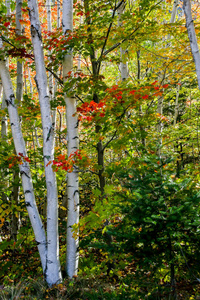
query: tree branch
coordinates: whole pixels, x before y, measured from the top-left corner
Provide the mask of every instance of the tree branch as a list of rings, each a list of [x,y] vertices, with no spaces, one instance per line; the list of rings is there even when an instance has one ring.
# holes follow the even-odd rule
[[[102,150],[104,151],[110,143],[115,137],[117,133],[118,129],[118,128],[115,130],[115,131],[113,135],[109,141],[104,145]],[[125,108],[123,112],[119,117],[118,123],[117,124],[117,128],[119,125],[120,124],[123,117],[128,109],[131,105],[132,104],[129,105]]]
[[[54,73],[50,68],[46,67],[45,67],[47,71],[48,71],[53,75],[55,79],[57,79],[60,84],[63,85],[63,80],[57,76],[58,75]],[[19,51],[21,49],[19,48],[18,48],[6,38],[2,35],[1,34],[0,38],[5,42],[10,45],[15,49]],[[31,57],[31,54],[27,54],[30,55],[29,59],[30,58],[33,62],[35,60],[33,59],[35,58]]]
[[[99,63],[101,57],[102,58],[104,56],[105,56],[112,51],[122,44],[126,41],[129,40],[132,35],[139,29],[140,29],[140,27],[143,22],[144,24],[144,22],[151,12],[153,8],[160,4],[163,0],[161,0],[153,6],[149,11],[146,16],[142,21],[140,24],[140,26],[137,27],[129,36],[125,38],[120,42],[119,42],[114,45],[109,49],[107,50],[103,53],[101,55],[97,62]]]
[[[109,26],[107,32],[106,36],[101,52],[100,56],[97,61],[98,63],[98,71],[99,73],[101,63],[101,59],[104,55],[104,50],[106,46],[109,35],[112,27],[113,21],[112,21]],[[119,9],[122,4],[126,2],[123,0],[117,5],[115,3],[115,6],[113,10],[112,19],[113,19],[117,10],[118,9]]]

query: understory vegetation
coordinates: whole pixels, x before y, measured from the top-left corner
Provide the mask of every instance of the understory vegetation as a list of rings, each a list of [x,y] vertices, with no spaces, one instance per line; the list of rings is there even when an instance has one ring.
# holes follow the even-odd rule
[[[0,69],[2,81],[0,85],[1,108],[0,165],[0,299],[40,299],[101,300],[136,299],[141,300],[200,299],[200,135],[200,93],[185,22],[182,1],[157,1],[153,0],[119,1],[78,0],[73,3],[73,30],[63,30],[60,20],[62,1],[38,1],[42,41],[49,93],[48,102],[52,124],[44,139],[45,127],[41,119],[39,92],[35,62],[37,55],[33,47],[30,30],[29,10],[26,0],[21,4],[20,26],[17,30],[17,1],[0,2]],[[53,173],[58,207],[58,223],[59,233],[55,240],[59,239],[59,256],[63,280],[48,286],[38,249],[38,242],[27,210],[31,205],[26,198],[32,193],[35,198],[45,238],[49,229],[51,190],[46,187],[48,171]],[[67,249],[66,234],[67,230],[73,233],[71,240],[77,242],[76,259],[79,263],[78,272],[70,277],[65,266]],[[15,126],[9,109],[16,109],[19,121],[26,150],[22,153],[16,150],[16,140],[11,130]],[[199,16],[200,8],[198,0],[192,2],[192,11],[197,39],[200,34]],[[7,90],[2,66],[7,70],[16,98],[14,102],[4,95]],[[69,202],[69,177],[75,174],[77,186],[72,196],[74,207],[70,211]],[[76,118],[76,132],[70,140],[78,142],[69,154],[71,122],[67,123],[68,118]],[[63,77],[64,61],[70,54],[74,65]],[[80,209],[79,217],[72,225],[67,226],[68,219]],[[50,155],[44,155],[44,145],[52,138]],[[23,176],[33,185],[33,189],[23,189]],[[76,111],[69,116],[69,101]],[[23,165],[30,167],[30,175],[21,169]],[[53,239],[49,238],[44,242],[46,248]],[[21,86],[19,82],[19,64],[21,64]]]

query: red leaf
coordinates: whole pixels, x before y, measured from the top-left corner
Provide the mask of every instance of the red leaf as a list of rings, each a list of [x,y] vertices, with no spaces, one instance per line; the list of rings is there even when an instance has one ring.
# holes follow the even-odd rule
[[[84,13],[81,11],[77,13],[77,16],[83,16]]]
[[[28,157],[24,157],[24,160],[30,163],[31,162],[29,158]]]
[[[10,24],[10,22],[5,22],[4,25],[6,27],[8,27]]]
[[[159,81],[155,81],[151,84],[154,85]]]
[[[162,86],[164,87],[162,88],[166,88],[170,85],[166,84]]]
[[[52,163],[52,161],[49,161],[46,166],[46,167]]]
[[[134,95],[136,91],[137,90],[133,90],[128,93]]]

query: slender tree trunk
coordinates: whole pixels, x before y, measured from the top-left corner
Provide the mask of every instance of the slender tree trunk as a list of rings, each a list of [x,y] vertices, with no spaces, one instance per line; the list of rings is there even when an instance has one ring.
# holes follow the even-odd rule
[[[19,176],[19,172],[18,170],[14,170],[13,175],[13,188],[11,198],[12,204],[14,208],[14,211],[12,211],[11,228],[11,238],[15,241],[17,241],[17,236],[19,225],[19,213],[16,209],[17,206],[19,202],[19,183],[20,179]]]
[[[8,116],[4,115],[1,120],[1,138],[4,140],[8,139],[7,138],[7,117]],[[3,91],[3,95],[2,99],[1,108],[3,111],[6,107],[5,96],[4,89]]]
[[[48,31],[51,32],[52,30],[52,26],[51,22],[52,24],[51,17],[51,0],[47,0],[46,2],[47,10],[47,19]],[[50,102],[52,101],[54,97],[53,82],[53,76],[51,72],[48,72],[49,91],[49,98]],[[48,54],[50,56],[51,56],[51,52],[49,49]],[[51,113],[54,114],[54,112]],[[55,118],[54,116],[53,120]],[[50,60],[51,62],[51,59]],[[52,71],[52,68],[51,69]]]
[[[199,90],[200,88],[200,57],[198,45],[195,31],[194,24],[192,17],[191,8],[191,4],[190,0],[183,0],[183,9],[185,14],[186,20],[186,27],[188,32],[189,42],[190,40],[190,45],[194,61],[196,69],[198,84]]]
[[[78,238],[74,239],[73,234],[72,226],[79,223],[79,192],[78,171],[75,165],[72,172],[67,174],[67,183],[68,205],[67,228],[67,242],[66,265],[66,272],[70,278],[77,274],[78,266],[79,255],[78,250]],[[78,125],[78,121],[76,113],[76,99],[65,96],[66,107],[67,129],[67,136],[68,156],[74,152],[79,148]],[[73,0],[63,0],[63,32],[65,36],[72,33],[73,29]],[[73,55],[72,50],[64,57],[63,66],[63,78],[65,83],[67,79],[68,72],[71,72],[73,68]]]
[[[158,129],[158,133],[160,137],[159,140],[159,144],[158,155],[161,159],[161,153],[162,141],[162,137],[163,125],[161,120],[160,120],[157,127]],[[176,19],[177,9],[179,1],[180,0],[174,0],[173,7],[171,15],[170,23],[174,23]],[[157,107],[157,111],[160,116],[162,116],[163,112],[163,96],[159,97]],[[168,35],[168,39],[170,39],[170,35]],[[178,99],[176,96],[176,101],[177,103]],[[170,44],[171,43],[167,44],[170,45]],[[175,115],[176,117],[176,112]]]
[[[90,53],[91,51],[90,58],[90,59],[92,67],[92,73],[94,77],[94,78],[98,78],[100,71],[101,66],[101,62],[97,62],[96,56],[95,55],[95,51],[92,45],[93,39],[92,33],[90,28],[91,24],[90,13],[89,1],[85,0],[84,2],[84,6],[86,17],[87,15],[86,20],[88,27],[87,32],[88,30],[88,42],[91,46]],[[99,169],[98,173],[99,181],[99,187],[102,195],[103,197],[105,185],[105,177],[103,173],[104,171],[104,149],[103,145],[102,140],[99,140],[96,146],[97,152],[97,158]],[[99,98],[96,92],[93,96],[93,101],[97,103],[99,103]],[[101,127],[97,124],[95,129],[97,134],[101,129]]]
[[[7,9],[7,16],[10,16],[11,12],[10,7],[10,0],[5,0],[5,4]]]
[[[174,0],[173,7],[171,15],[170,23],[174,23],[176,21],[176,17],[177,11],[179,0]]]
[[[40,105],[43,130],[43,152],[45,172],[47,195],[47,261],[45,273],[47,283],[50,285],[58,283],[62,280],[59,258],[59,246],[58,223],[58,203],[57,188],[56,177],[51,165],[52,164],[47,164],[54,159],[54,125],[52,122],[48,88],[46,71],[44,62],[44,58],[41,32],[38,9],[38,5],[36,0],[28,0],[29,15],[31,24],[31,33],[35,59],[36,73],[35,81],[38,89]]]
[[[33,88],[31,79],[30,70],[30,69],[27,65],[28,72],[29,86],[30,90],[29,91],[32,96],[33,93]],[[27,91],[26,92],[27,94]]]
[[[17,60],[17,80],[16,95],[16,99],[20,105],[23,95],[23,65],[21,61]],[[16,34],[19,35],[22,33],[22,27],[20,21],[22,18],[22,10],[21,12],[22,4],[22,0],[16,0]]]
[[[141,70],[140,55],[140,50],[138,50],[136,54],[137,54],[137,78],[138,84],[140,84],[141,76]],[[145,130],[143,125],[140,125],[141,139],[142,144],[145,149],[146,145],[146,141],[144,137],[143,138],[143,134]],[[141,104],[139,109],[141,122],[142,122],[143,117],[143,113],[142,106]]]
[[[1,80],[0,82],[0,101],[1,101],[3,94],[3,88]]]
[[[121,75],[121,80],[123,81],[127,79],[129,74],[128,69],[128,64],[126,60],[125,53],[126,55],[126,50],[123,49],[123,47],[120,47],[120,57],[121,61],[119,67]],[[125,2],[121,4],[117,11],[118,13],[118,26],[121,27],[122,25],[121,17],[122,17],[125,7]]]
[[[3,140],[7,140],[7,125],[8,127],[7,120],[7,115],[6,115],[2,117],[1,124],[1,136]],[[8,19],[9,17],[10,19],[10,0],[5,0],[5,5],[7,9],[6,15]],[[5,98],[5,94],[3,90],[3,95],[1,107],[2,110],[6,108]],[[8,66],[8,58],[6,61],[6,62]],[[0,42],[1,44],[1,40]]]
[[[16,100],[18,104],[19,105],[20,105],[23,95],[23,67],[22,63],[18,60],[17,61],[17,72],[16,93]],[[19,202],[19,171],[18,169],[14,169],[13,174],[12,203],[16,209]],[[17,0],[16,3],[16,34],[19,35],[22,33],[22,27],[20,21],[22,18],[22,13],[21,9],[22,5],[22,0]],[[12,213],[11,234],[12,238],[16,241],[17,240],[17,236],[19,220],[19,215],[15,209]]]
[[[35,237],[39,252],[43,269],[45,272],[46,264],[46,238],[44,228],[38,212],[35,200],[30,170],[28,162],[23,159],[22,160],[23,163],[19,165],[20,172],[22,179],[22,184],[25,197],[25,202],[28,212],[31,223],[34,231]],[[6,102],[8,109],[9,116],[15,148],[17,154],[21,153],[26,157],[26,152],[25,143],[22,134],[17,108],[15,101],[15,98],[12,86],[10,75],[6,65],[5,61],[0,60],[0,73],[6,98]]]
[[[77,71],[80,72],[81,70],[81,52],[79,52],[78,56],[77,67]],[[82,17],[80,14],[80,24],[82,24]],[[83,7],[83,0],[81,0],[81,4]]]
[[[60,1],[57,1],[57,28],[61,27],[60,26],[60,12],[61,8],[60,5]]]

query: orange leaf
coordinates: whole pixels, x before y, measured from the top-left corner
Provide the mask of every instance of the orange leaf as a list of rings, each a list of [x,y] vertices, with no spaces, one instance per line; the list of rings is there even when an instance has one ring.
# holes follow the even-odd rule
[[[53,161],[49,161],[46,166],[46,167],[50,165],[52,162]]]

